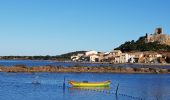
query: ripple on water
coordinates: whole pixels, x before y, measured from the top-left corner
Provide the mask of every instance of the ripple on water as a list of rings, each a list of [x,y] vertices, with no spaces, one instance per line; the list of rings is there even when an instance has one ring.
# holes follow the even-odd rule
[[[170,87],[169,85],[170,75],[166,74],[162,75],[146,74],[148,75],[142,74],[114,74],[84,73],[36,73],[32,74],[24,73],[0,73],[0,100],[117,100],[135,100],[131,96],[144,98],[147,100],[155,100],[156,97],[160,100],[169,100],[170,98]],[[62,85],[64,76],[66,76],[66,80],[78,80],[83,81],[81,80],[96,81],[111,80],[113,84],[111,86],[111,90],[102,92],[103,91],[83,90],[67,88],[63,91]],[[123,95],[121,95],[116,96],[111,92],[115,92],[116,87],[118,82],[120,84],[119,91],[117,91]],[[40,84],[32,84],[32,82],[35,78],[37,76],[39,77],[35,79],[40,82]],[[66,86],[70,86],[67,83]]]

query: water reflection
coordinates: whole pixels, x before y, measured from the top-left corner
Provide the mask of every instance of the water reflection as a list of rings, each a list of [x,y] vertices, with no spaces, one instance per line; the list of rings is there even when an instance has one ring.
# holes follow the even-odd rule
[[[110,90],[110,87],[70,87],[69,90],[101,90],[99,91],[104,90]]]

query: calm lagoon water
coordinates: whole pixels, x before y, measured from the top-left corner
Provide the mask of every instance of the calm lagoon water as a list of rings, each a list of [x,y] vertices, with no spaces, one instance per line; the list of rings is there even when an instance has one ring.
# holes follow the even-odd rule
[[[149,66],[146,66],[148,65],[136,64],[111,64],[107,63],[101,64],[103,63],[87,63],[71,62],[60,62],[45,60],[0,60],[0,65],[2,65],[8,67],[15,65],[16,65],[20,64],[25,65],[29,67],[34,66],[44,66],[48,65],[57,66],[63,66],[67,67],[76,65],[89,66],[93,67],[94,66],[115,66],[130,67],[148,67]],[[154,65],[150,66],[149,67],[151,67],[155,68],[155,67],[159,68],[163,68],[170,69],[170,65],[159,65],[155,66]]]
[[[170,75],[168,74],[126,74],[96,73],[8,73],[0,72],[0,100],[138,100],[141,98],[145,100],[170,100]],[[75,63],[69,62],[69,63],[49,61],[41,61],[21,60],[0,60],[0,65],[3,65],[8,67],[14,65],[19,64],[23,64],[27,66],[43,66],[47,65],[60,66],[67,66],[65,67],[76,65],[78,64],[88,66],[102,66],[102,64],[79,63]],[[77,89],[73,88],[66,82],[66,87],[67,88],[63,89],[63,81],[64,77],[66,77],[66,81],[71,80],[84,81],[98,81],[111,80],[112,82],[111,87],[106,89],[101,89],[95,88],[87,90],[85,89]],[[116,87],[119,82],[118,96],[115,96]],[[41,83],[39,84],[33,84],[31,83],[35,80]],[[141,67],[136,65],[135,65],[135,67]]]
[[[0,100],[139,100],[139,98],[143,98],[145,100],[170,100],[170,75],[166,74],[120,74],[102,73],[104,74],[98,73],[7,73],[1,72],[0,75]],[[104,89],[99,91],[79,89],[72,88],[69,84],[66,83],[66,87],[64,90],[62,86],[63,84],[63,78],[66,77],[66,81],[70,80],[85,81],[83,80],[92,81],[96,81],[111,80],[112,82],[110,89]],[[116,95],[111,93],[115,92],[118,82],[119,84],[118,96],[114,96]],[[37,80],[41,84],[32,84],[33,80]],[[136,97],[140,97],[138,98],[132,98],[131,96]],[[123,94],[125,95],[120,95]]]
[[[92,63],[85,63],[71,62],[58,62],[47,60],[0,60],[0,65],[7,66],[7,67],[20,64],[25,65],[29,67],[34,66],[44,66],[48,65],[57,66],[63,66],[67,67],[76,65],[91,66],[104,66],[102,65],[107,66],[111,64],[106,64]]]

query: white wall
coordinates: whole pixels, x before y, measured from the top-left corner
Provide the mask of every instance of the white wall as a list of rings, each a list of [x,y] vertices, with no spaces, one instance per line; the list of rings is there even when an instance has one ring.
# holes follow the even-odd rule
[[[87,56],[95,54],[98,54],[98,52],[96,51],[89,51],[84,54]]]

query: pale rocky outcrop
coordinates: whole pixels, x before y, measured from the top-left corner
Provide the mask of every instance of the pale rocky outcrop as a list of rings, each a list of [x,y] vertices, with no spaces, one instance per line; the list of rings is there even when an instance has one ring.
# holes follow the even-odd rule
[[[170,46],[170,36],[166,34],[163,34],[162,32],[162,28],[157,28],[156,27],[155,32],[154,34],[147,35],[145,39],[146,44],[147,43],[152,42],[159,42],[161,44],[165,44]]]

